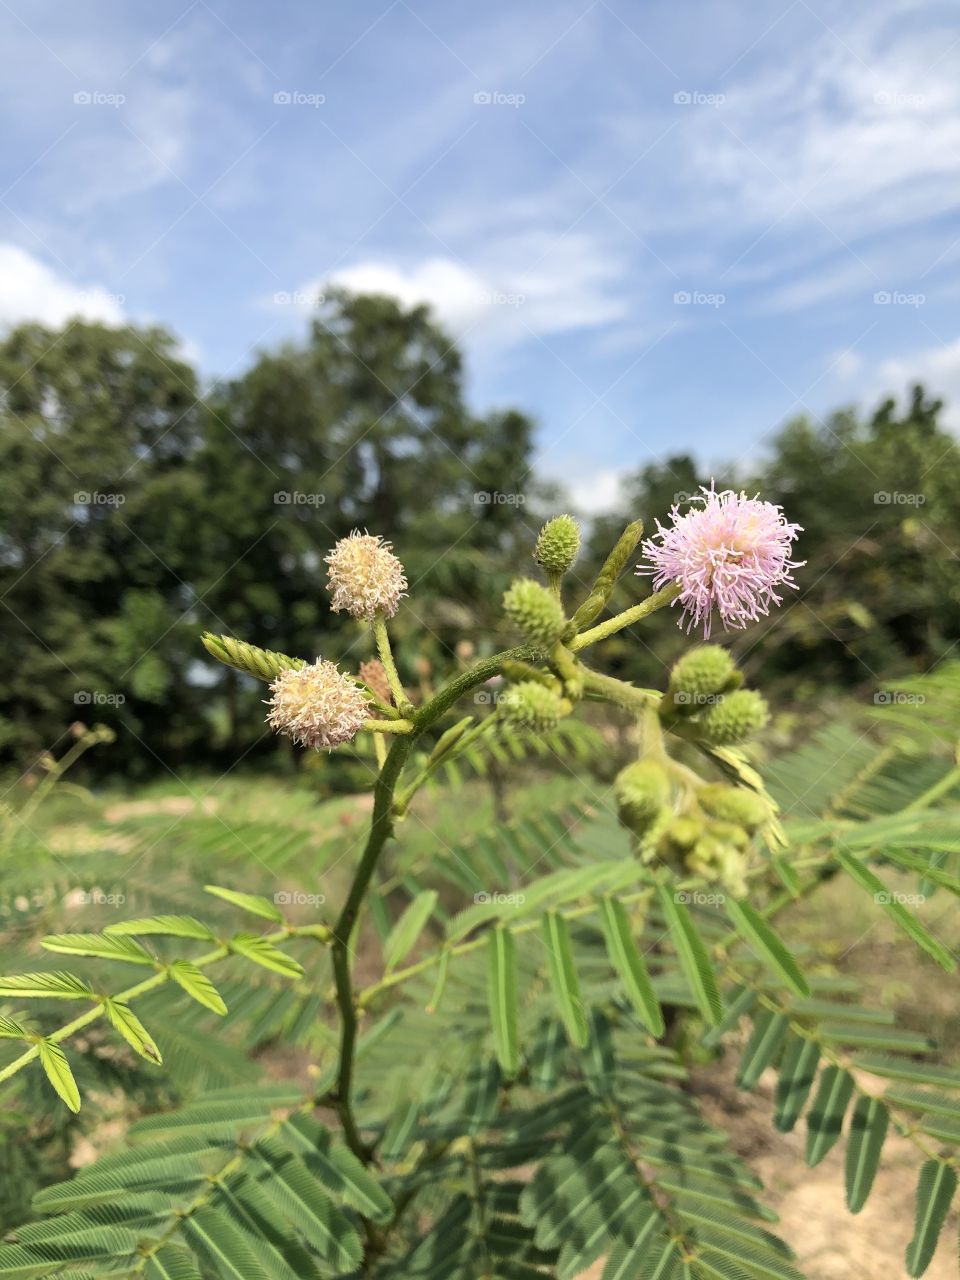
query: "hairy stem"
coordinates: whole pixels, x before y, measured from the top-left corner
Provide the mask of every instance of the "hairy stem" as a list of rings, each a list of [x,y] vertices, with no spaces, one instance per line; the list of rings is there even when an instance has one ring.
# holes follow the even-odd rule
[[[380,660],[385,670],[389,686],[395,703],[401,714],[409,714],[413,709],[404,689],[394,660],[385,618],[382,612],[377,611],[373,623],[374,636]]]
[[[374,807],[367,841],[346,900],[333,930],[332,958],[341,1028],[338,1074],[335,1094],[337,1111],[347,1144],[357,1157],[369,1164],[371,1153],[361,1139],[353,1111],[351,1095],[358,1020],[353,992],[350,961],[352,937],[360,909],[379,857],[392,831],[392,811],[395,788],[412,745],[412,736],[398,736],[393,742],[377,781],[374,794]]]
[[[569,643],[571,650],[578,651],[610,636],[648,616],[652,613],[673,602],[680,595],[681,587],[676,583],[670,583],[637,605],[586,631],[582,632]]]

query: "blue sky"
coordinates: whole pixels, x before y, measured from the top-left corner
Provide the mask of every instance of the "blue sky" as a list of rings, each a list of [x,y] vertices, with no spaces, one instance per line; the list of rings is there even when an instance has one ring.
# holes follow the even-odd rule
[[[960,424],[960,35],[955,5],[898,2],[654,3],[466,3],[425,0],[329,4],[208,0],[148,5],[11,0],[0,7],[0,103],[5,133],[0,209],[0,322],[83,314],[168,324],[207,376],[240,373],[256,350],[301,332],[329,281],[430,301],[467,352],[469,397],[477,411],[512,403],[536,417],[541,473],[568,479],[583,510],[600,509],[614,497],[618,473],[686,448],[710,463],[756,456],[782,420],[901,389],[916,375],[953,401],[951,422]]]

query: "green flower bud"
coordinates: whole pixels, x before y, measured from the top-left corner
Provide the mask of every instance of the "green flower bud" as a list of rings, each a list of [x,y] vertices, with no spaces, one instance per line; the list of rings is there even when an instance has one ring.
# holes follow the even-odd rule
[[[732,822],[717,821],[709,824],[708,833],[721,849],[727,850],[731,848],[742,851],[747,849],[750,844],[750,834],[741,826]]]
[[[555,691],[535,681],[524,681],[510,687],[499,700],[500,711],[507,720],[518,727],[542,732],[553,728],[572,711],[572,704]]]
[[[698,726],[704,740],[713,746],[726,746],[741,743],[761,730],[768,723],[769,711],[766,702],[760,694],[752,690],[738,690],[723,697],[705,710],[698,720]]]
[[[748,789],[717,783],[702,787],[697,794],[698,803],[711,816],[753,831],[768,821],[772,815],[771,803],[757,793]]]
[[[567,622],[560,602],[548,589],[532,579],[516,579],[503,597],[503,607],[508,617],[532,644],[548,646],[558,641],[566,628]]]
[[[307,665],[304,660],[276,652],[262,649],[232,637],[203,632],[201,640],[208,652],[220,662],[266,682],[272,682],[286,670],[299,670]]]
[[[652,761],[642,760],[627,765],[617,776],[614,782],[614,793],[617,800],[621,821],[639,835],[647,834],[662,813],[669,799],[669,780],[662,766]]]
[[[696,704],[699,700],[709,698],[726,690],[737,676],[735,665],[728,651],[717,645],[704,645],[691,650],[679,659],[672,669],[669,682],[669,690],[679,704],[691,703]]]
[[[560,575],[568,571],[575,561],[580,548],[581,540],[580,526],[570,515],[564,514],[547,521],[542,528],[537,539],[534,552],[535,561],[549,574]]]
[[[674,818],[666,829],[665,836],[670,843],[680,849],[691,849],[703,832],[703,823],[695,818],[682,815]]]

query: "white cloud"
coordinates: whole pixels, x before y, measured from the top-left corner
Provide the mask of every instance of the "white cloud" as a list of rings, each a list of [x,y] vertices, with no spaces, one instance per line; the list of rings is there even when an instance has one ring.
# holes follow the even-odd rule
[[[559,463],[556,459],[542,458],[536,470],[550,482],[559,486],[569,497],[570,505],[576,514],[588,518],[621,509],[624,499],[623,481],[626,473],[623,469],[607,468],[592,468],[584,465],[582,458],[568,458]]]
[[[829,359],[828,371],[833,373],[840,379],[849,379],[855,377],[863,367],[863,357],[851,348],[846,348],[834,353]]]
[[[708,212],[724,212],[762,224],[783,217],[787,228],[798,220],[825,219],[825,243],[833,235],[857,240],[870,230],[895,226],[956,207],[956,155],[960,145],[960,90],[952,61],[943,57],[942,33],[912,25],[892,34],[875,15],[853,20],[836,30],[822,29],[819,37],[794,49],[788,62],[778,61],[755,76],[730,83],[725,102],[716,111],[702,110],[690,116],[691,173],[708,188]]]
[[[492,293],[482,276],[446,258],[434,257],[406,270],[384,261],[369,260],[335,273],[330,283],[358,293],[377,293],[395,296],[406,308],[424,302],[432,306],[443,321],[458,331],[471,326],[490,304],[486,300]],[[312,292],[310,286],[303,292]]]
[[[610,248],[586,234],[555,235],[545,230],[534,229],[505,237],[488,245],[483,263],[469,266],[447,256],[433,256],[408,266],[384,257],[371,258],[335,272],[329,280],[307,282],[292,293],[275,295],[275,301],[297,301],[306,310],[333,284],[357,292],[385,293],[396,297],[406,306],[428,302],[446,328],[478,345],[505,347],[538,337],[605,326],[625,319],[630,307],[620,288],[625,268]]]
[[[8,243],[0,243],[0,324],[12,324],[25,320],[34,320],[57,326],[73,315],[114,324],[122,323],[123,298],[97,286],[82,288],[70,282],[21,247]]]
[[[946,400],[944,423],[953,430],[960,432],[960,337],[955,340],[920,351],[907,358],[892,358],[881,363],[877,371],[879,387],[882,392],[900,391],[917,382],[921,382],[929,394]]]

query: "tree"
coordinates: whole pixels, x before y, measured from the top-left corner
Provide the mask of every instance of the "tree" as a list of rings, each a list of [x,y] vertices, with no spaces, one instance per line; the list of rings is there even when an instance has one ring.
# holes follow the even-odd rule
[[[0,346],[0,629],[6,658],[0,700],[5,747],[22,759],[51,744],[79,714],[107,720],[123,717],[131,728],[124,750],[132,748],[133,736],[154,737],[157,726],[175,724],[188,710],[188,700],[178,687],[172,643],[155,644],[176,621],[188,591],[183,578],[185,545],[156,535],[183,500],[179,479],[195,437],[197,394],[195,374],[178,356],[174,339],[160,329],[114,328],[73,320],[59,332],[34,323],[16,328]]]

